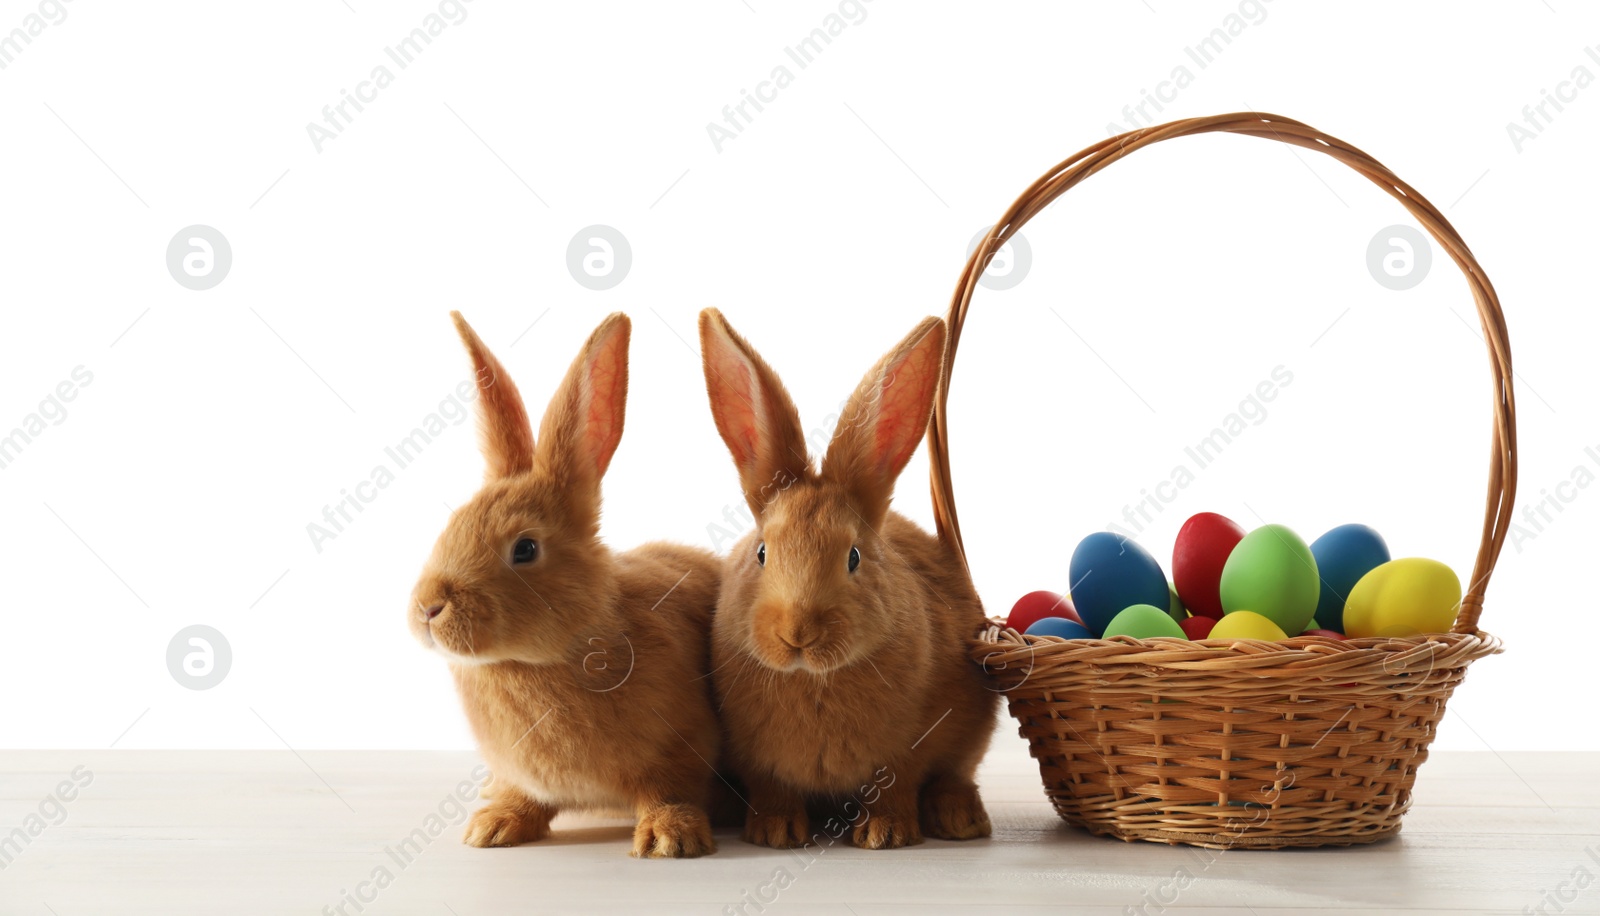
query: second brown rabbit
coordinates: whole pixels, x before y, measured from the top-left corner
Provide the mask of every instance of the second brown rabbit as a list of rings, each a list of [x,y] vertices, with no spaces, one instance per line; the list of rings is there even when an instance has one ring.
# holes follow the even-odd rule
[[[946,544],[889,508],[895,481],[925,435],[946,338],[943,322],[928,317],[870,371],[850,398],[820,468],[813,468],[796,408],[776,374],[713,308],[699,317],[703,363],[715,424],[732,455],[757,528],[735,545],[726,560],[712,638],[713,679],[726,733],[726,756],[749,790],[744,839],[762,846],[793,847],[850,834],[858,847],[893,848],[919,843],[924,838],[967,839],[988,836],[991,830],[974,774],[994,728],[998,698],[966,655],[966,642],[984,623],[981,604],[961,561]],[[807,802],[833,803],[843,813],[813,832]]]

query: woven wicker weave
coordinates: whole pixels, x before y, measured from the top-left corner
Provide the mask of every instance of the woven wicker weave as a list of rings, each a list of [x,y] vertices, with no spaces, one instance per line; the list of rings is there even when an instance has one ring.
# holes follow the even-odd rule
[[[1048,796],[1063,819],[1104,836],[1219,848],[1342,845],[1372,842],[1396,833],[1447,701],[1472,661],[1500,651],[1499,641],[1477,629],[1485,588],[1509,528],[1516,480],[1515,404],[1506,327],[1496,294],[1466,245],[1437,208],[1366,153],[1295,120],[1249,111],[1174,122],[1102,140],[1051,169],[1016,200],[967,262],[948,313],[949,343],[929,436],[934,504],[939,532],[965,557],[950,474],[947,403],[954,359],[979,277],[999,248],[1038,212],[1089,175],[1152,143],[1201,133],[1225,132],[1295,144],[1330,156],[1350,166],[1396,198],[1424,225],[1464,273],[1474,297],[1488,347],[1493,381],[1493,438],[1483,534],[1468,589],[1451,633],[1400,639],[1293,638],[1282,642],[1127,638],[1070,641],[1021,635],[998,622],[974,640],[971,654],[1005,695],[1038,763]]]

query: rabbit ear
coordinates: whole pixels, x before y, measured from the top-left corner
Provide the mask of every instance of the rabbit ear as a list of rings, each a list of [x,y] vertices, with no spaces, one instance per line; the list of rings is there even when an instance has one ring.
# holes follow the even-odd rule
[[[727,323],[718,310],[709,308],[701,312],[699,322],[703,367],[713,416],[720,435],[733,456],[748,505],[758,518],[773,495],[809,473],[810,463],[796,407],[775,372]]]
[[[534,442],[529,419],[516,385],[459,311],[451,311],[451,318],[472,360],[478,392],[478,410],[481,450],[487,462],[486,479],[491,480],[518,475],[533,468]]]
[[[598,487],[623,434],[628,381],[628,353],[632,324],[625,314],[618,312],[607,316],[597,327],[574,360],[545,413],[540,427],[538,456],[561,480]]]
[[[850,493],[867,519],[875,524],[887,511],[896,479],[923,438],[931,412],[945,346],[945,325],[941,319],[930,317],[923,321],[869,372],[848,401],[822,465],[823,478],[842,484]]]

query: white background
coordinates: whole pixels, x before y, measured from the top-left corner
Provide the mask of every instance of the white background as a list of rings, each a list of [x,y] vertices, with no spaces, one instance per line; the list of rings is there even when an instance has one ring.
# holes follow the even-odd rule
[[[306,531],[469,373],[445,312],[460,307],[506,362],[536,412],[599,317],[620,309],[634,318],[629,426],[606,483],[605,535],[618,548],[663,536],[701,545],[739,490],[705,404],[693,324],[699,308],[718,305],[784,374],[809,429],[822,424],[871,363],[925,314],[944,312],[969,240],[1047,167],[1100,137],[1181,64],[1193,75],[1160,119],[1255,108],[1301,119],[1367,149],[1447,211],[1501,291],[1517,357],[1524,507],[1597,462],[1594,259],[1600,85],[1584,88],[1519,152],[1505,127],[1581,66],[1599,76],[1600,16],[1571,0],[1476,5],[1149,3],[937,5],[875,0],[803,71],[783,54],[839,5],[729,0],[684,4],[530,4],[477,0],[404,71],[383,54],[438,4],[316,0],[259,5],[77,1],[0,72],[4,173],[0,432],[11,429],[80,364],[94,380],[0,475],[0,548],[6,583],[0,651],[0,744],[11,747],[470,747],[443,661],[412,642],[401,617],[412,580],[451,507],[470,496],[482,472],[470,423],[449,429],[319,553]],[[1410,291],[1384,289],[1367,273],[1366,247],[1384,227],[1411,221],[1398,204],[1329,158],[1243,137],[1200,137],[1157,146],[1090,180],[1025,229],[1033,267],[1012,290],[980,290],[958,360],[951,412],[959,502],[979,591],[995,614],[1031,588],[1064,589],[1071,548],[1142,498],[1277,365],[1294,375],[1270,409],[1139,534],[1165,564],[1180,522],[1198,510],[1290,525],[1308,539],[1347,520],[1375,525],[1397,554],[1443,558],[1467,578],[1480,527],[1490,419],[1487,363],[1465,284],[1435,245],[1431,273]],[[1588,704],[1600,488],[1588,487],[1505,550],[1483,620],[1509,651],[1477,664],[1442,727],[1438,748],[1600,748]],[[567,242],[589,224],[616,226],[632,243],[632,272],[611,291],[585,290],[565,270]],[[216,226],[233,245],[232,272],[210,291],[185,290],[166,272],[165,247],[179,228]],[[195,622],[226,634],[234,667],[214,690],[186,690],[167,672],[167,641]],[[396,79],[319,154],[305,126],[384,62]],[[795,79],[719,153],[705,128],[782,63]],[[1253,21],[1203,70],[1185,52],[1233,13]],[[897,507],[930,522],[924,454],[905,473]],[[21,24],[37,3],[4,0],[0,32]]]

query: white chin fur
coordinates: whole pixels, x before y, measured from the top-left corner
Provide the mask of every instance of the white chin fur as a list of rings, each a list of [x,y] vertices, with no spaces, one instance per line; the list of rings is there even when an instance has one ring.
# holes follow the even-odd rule
[[[774,669],[787,673],[804,673],[821,676],[845,666],[839,663],[818,665],[812,663],[803,655],[797,655],[787,666]]]
[[[435,640],[433,646],[434,651],[447,659],[450,663],[465,666],[478,666],[491,663],[497,660],[475,655],[463,655],[450,650]]]

